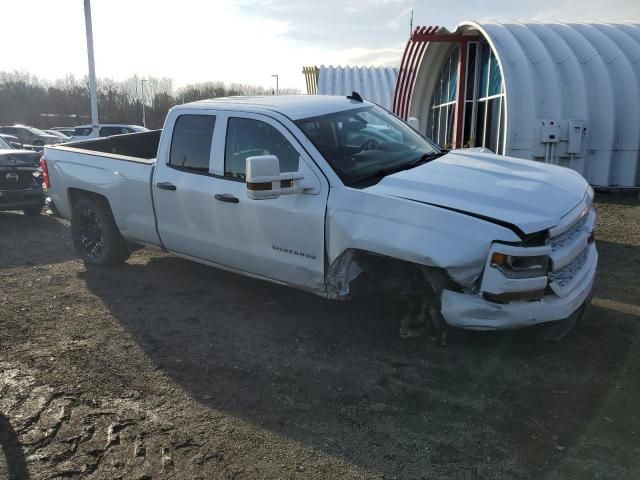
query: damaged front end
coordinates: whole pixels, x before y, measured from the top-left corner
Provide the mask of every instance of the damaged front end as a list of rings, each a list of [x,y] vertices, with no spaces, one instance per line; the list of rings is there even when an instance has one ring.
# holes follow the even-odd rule
[[[570,213],[564,225],[526,236],[519,242],[493,241],[480,260],[461,266],[429,266],[356,249],[347,249],[330,265],[326,278],[327,296],[336,299],[345,299],[359,294],[388,292],[402,299],[404,309],[401,314],[400,333],[403,338],[429,334],[445,344],[447,326],[476,330],[495,330],[519,328],[543,323],[548,331],[552,327],[564,336],[571,328],[559,321],[567,319],[573,324],[577,318],[574,312],[584,312],[592,293],[597,263],[597,253],[594,241],[595,212],[589,203]]]
[[[588,190],[582,201],[542,230],[524,231],[514,225],[443,207],[368,191],[336,190],[330,198],[327,214],[327,258],[329,263],[325,275],[326,294],[329,298],[344,299],[362,292],[391,291],[404,300],[401,333],[406,337],[427,326],[441,333],[448,326],[479,330],[508,329],[558,321],[569,317],[587,302],[593,287],[597,258],[593,235],[596,214],[591,206],[593,197]]]
[[[526,241],[516,244],[493,242],[487,258],[480,285],[480,291],[475,295],[462,295],[458,292],[444,290],[442,296],[442,312],[449,325],[467,329],[484,330],[511,329],[543,324],[548,332],[555,332],[544,336],[556,340],[567,334],[578,317],[575,312],[584,312],[592,296],[598,257],[594,237],[596,214],[592,206],[592,195],[588,195],[577,207],[564,216],[560,224],[542,233],[536,242]]]

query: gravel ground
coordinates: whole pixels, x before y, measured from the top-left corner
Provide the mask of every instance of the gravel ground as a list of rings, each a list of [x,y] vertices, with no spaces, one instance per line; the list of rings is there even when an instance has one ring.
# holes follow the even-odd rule
[[[532,330],[504,333],[454,332],[445,348],[424,339],[401,340],[398,335],[398,312],[393,302],[377,298],[336,304],[301,292],[234,275],[150,251],[136,252],[124,266],[106,269],[86,268],[73,253],[67,223],[45,215],[31,219],[16,213],[0,214],[0,478],[201,479],[295,478],[510,479],[640,479],[640,274],[640,201],[630,197],[600,196],[597,201],[600,266],[597,293],[585,320],[561,344],[544,344]]]

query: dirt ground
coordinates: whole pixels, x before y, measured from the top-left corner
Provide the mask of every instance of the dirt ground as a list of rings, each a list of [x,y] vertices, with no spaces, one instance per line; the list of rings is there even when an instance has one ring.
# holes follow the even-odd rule
[[[586,318],[561,344],[544,344],[532,330],[504,333],[453,332],[445,348],[424,339],[401,340],[398,335],[398,308],[393,302],[378,298],[336,304],[301,292],[234,275],[150,251],[137,252],[121,267],[104,269],[86,268],[73,253],[67,223],[45,215],[32,219],[16,213],[0,213],[0,452],[0,479],[98,478],[103,479],[395,478],[410,479],[637,479],[640,471],[640,199],[601,195],[597,201],[600,263],[597,293]]]

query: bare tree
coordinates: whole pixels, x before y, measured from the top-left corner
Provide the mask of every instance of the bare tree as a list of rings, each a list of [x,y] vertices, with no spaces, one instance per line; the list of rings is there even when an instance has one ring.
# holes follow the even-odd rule
[[[71,74],[49,83],[28,72],[20,71],[5,72],[0,70],[0,124],[23,123],[43,128],[55,126],[72,126],[89,122],[89,112],[88,82],[86,77],[80,79]],[[145,77],[145,101],[147,124],[150,128],[161,128],[168,110],[174,105],[204,99],[235,95],[270,95],[272,90],[259,86],[244,84],[227,84],[215,81],[187,85],[176,90],[170,78]],[[140,124],[142,117],[142,77],[135,75],[123,81],[106,78],[98,79],[98,105],[101,122],[107,122]],[[281,93],[299,93],[296,89],[281,89]]]

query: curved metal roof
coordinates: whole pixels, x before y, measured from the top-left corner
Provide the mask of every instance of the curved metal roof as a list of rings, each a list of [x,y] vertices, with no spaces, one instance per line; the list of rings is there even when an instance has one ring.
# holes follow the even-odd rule
[[[309,94],[346,96],[356,91],[365,99],[376,103],[386,108],[390,108],[398,74],[398,67],[389,67],[321,66],[319,67],[305,67],[303,71],[307,80],[307,89]],[[317,76],[317,85],[313,85],[307,78],[309,74]]]
[[[545,142],[541,141],[543,123],[559,125],[560,142],[554,145],[558,163],[574,168],[583,174],[591,184],[603,186],[615,185],[626,186],[640,186],[640,23],[533,23],[463,22],[458,27],[457,33],[480,32],[491,46],[499,62],[506,93],[506,154],[522,158],[544,158]],[[411,99],[411,114],[425,119],[424,110],[429,103],[433,70],[437,71],[447,48],[444,44],[430,44],[426,49],[420,65]],[[572,138],[580,143],[579,151],[568,143],[574,129],[581,129],[581,139]]]

